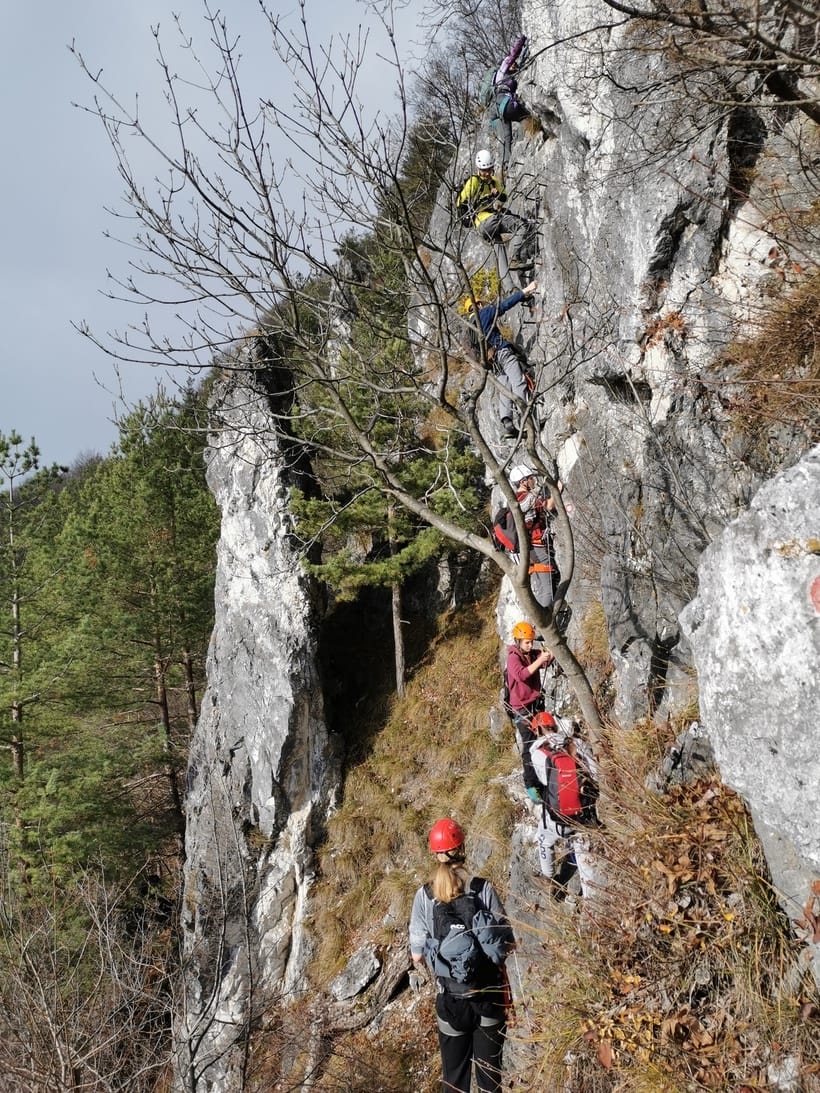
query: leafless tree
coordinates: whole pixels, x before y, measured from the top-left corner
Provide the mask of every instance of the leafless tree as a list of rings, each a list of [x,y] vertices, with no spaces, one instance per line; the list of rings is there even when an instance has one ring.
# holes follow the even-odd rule
[[[548,608],[537,603],[530,588],[528,538],[506,474],[512,459],[528,458],[541,470],[556,507],[563,576],[559,602],[573,576],[572,537],[550,458],[538,450],[532,404],[520,407],[522,427],[516,452],[501,452],[482,409],[498,382],[482,360],[463,351],[464,326],[453,305],[459,296],[472,294],[471,270],[462,259],[463,230],[448,219],[449,209],[433,211],[434,232],[427,228],[432,193],[452,191],[457,173],[455,159],[432,156],[428,175],[405,173],[414,130],[399,53],[390,57],[400,109],[389,121],[364,109],[357,92],[365,55],[365,40],[347,40],[330,49],[314,45],[303,6],[299,31],[291,32],[273,11],[262,9],[273,49],[293,88],[293,105],[246,99],[240,77],[240,50],[223,16],[204,4],[214,55],[208,62],[182,37],[204,104],[185,99],[194,77],[183,77],[156,40],[173,127],[167,142],[147,130],[137,109],[129,109],[78,54],[96,92],[92,108],[104,125],[125,188],[126,210],[119,215],[135,234],[136,256],[126,277],[113,278],[111,292],[145,308],[144,322],[104,345],[120,359],[209,367],[217,357],[224,370],[254,371],[268,387],[272,412],[295,452],[332,463],[359,490],[376,490],[446,539],[481,554],[511,580],[522,609],[535,621],[554,651],[593,732],[601,725],[589,683]],[[516,517],[522,550],[518,561],[496,550],[473,500],[484,477],[503,495]],[[183,330],[177,340],[155,334],[148,312],[170,304]],[[152,183],[146,184],[130,159],[134,144],[149,148],[161,165]],[[466,449],[478,454],[480,474],[465,484],[454,471],[457,457]],[[425,473],[414,478],[405,471],[422,463]]]
[[[610,8],[635,20],[637,27],[653,26],[656,33],[644,37],[644,45],[650,48],[649,37],[655,37],[655,47],[680,64],[680,78],[685,79],[695,72],[717,72],[723,76],[725,98],[722,105],[788,106],[803,112],[815,122],[820,122],[820,6],[811,0],[782,0],[762,5],[746,0],[705,0],[697,5],[653,0],[634,4],[625,0],[603,0]]]
[[[466,128],[472,127],[481,111],[478,94],[483,74],[491,67],[498,66],[520,31],[521,19],[521,0],[484,0],[480,5],[470,0],[430,0],[424,13],[423,20],[430,36],[430,46],[415,82],[409,89],[410,103],[422,113],[447,120],[453,140],[457,142]]]
[[[155,1089],[160,1078],[170,1072],[171,991],[174,944],[170,928],[170,914],[158,892],[151,892],[142,878],[135,878],[130,895],[140,886],[142,894],[127,913],[128,886],[116,896],[91,871],[79,881],[70,907],[63,904],[56,875],[51,896],[19,896],[19,886],[9,882],[8,860],[4,850],[0,864],[2,891],[0,902],[0,1070],[7,1093],[109,1093],[126,1088],[138,1093]]]

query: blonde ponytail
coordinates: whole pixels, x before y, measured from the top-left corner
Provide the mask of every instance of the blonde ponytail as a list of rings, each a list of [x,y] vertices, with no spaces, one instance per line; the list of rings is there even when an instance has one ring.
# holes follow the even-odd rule
[[[442,902],[449,902],[463,894],[466,886],[467,876],[460,863],[452,862],[439,862],[432,880],[432,890],[434,898]]]

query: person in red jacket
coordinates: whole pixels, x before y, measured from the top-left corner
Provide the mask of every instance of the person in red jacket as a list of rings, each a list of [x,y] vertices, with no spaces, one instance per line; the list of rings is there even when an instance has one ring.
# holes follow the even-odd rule
[[[507,649],[506,674],[509,693],[509,704],[515,729],[521,742],[523,771],[525,788],[532,801],[541,801],[538,779],[534,771],[529,748],[536,738],[531,726],[533,716],[543,705],[541,669],[552,664],[554,658],[547,648],[540,651],[534,650],[535,630],[529,622],[519,621],[512,629],[513,644]]]

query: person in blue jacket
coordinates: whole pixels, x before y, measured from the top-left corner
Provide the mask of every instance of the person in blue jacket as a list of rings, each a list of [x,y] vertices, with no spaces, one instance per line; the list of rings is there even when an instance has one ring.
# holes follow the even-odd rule
[[[533,281],[497,303],[486,305],[479,299],[468,301],[467,311],[471,324],[471,343],[476,356],[480,357],[479,337],[485,342],[487,360],[498,374],[499,378],[510,394],[501,393],[499,400],[499,413],[504,437],[510,439],[518,436],[513,416],[513,401],[517,401],[520,407],[528,401],[529,391],[525,374],[526,358],[500,331],[497,324],[501,316],[519,304],[527,305],[537,290],[537,282]]]

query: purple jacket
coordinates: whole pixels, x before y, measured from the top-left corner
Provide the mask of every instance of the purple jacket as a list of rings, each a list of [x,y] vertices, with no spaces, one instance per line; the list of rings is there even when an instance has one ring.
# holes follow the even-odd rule
[[[517,82],[514,76],[508,74],[510,68],[514,65],[526,42],[526,36],[521,35],[514,44],[510,52],[501,64],[494,78],[494,86],[496,93],[513,94],[517,87]]]
[[[510,698],[509,705],[514,710],[522,710],[531,706],[539,697],[541,693],[541,679],[539,670],[529,675],[526,670],[539,655],[538,651],[533,650],[528,653],[523,652],[517,645],[512,645],[508,649],[506,668]]]

